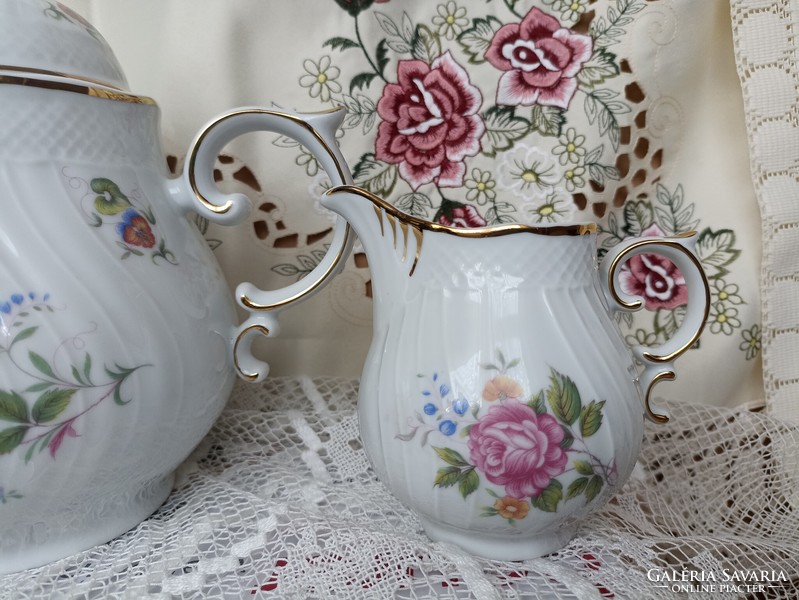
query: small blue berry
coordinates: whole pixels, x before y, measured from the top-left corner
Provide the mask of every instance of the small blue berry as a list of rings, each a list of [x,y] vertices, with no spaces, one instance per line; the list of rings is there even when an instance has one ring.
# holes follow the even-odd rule
[[[11,297],[11,301],[15,304],[19,305],[23,303],[24,299],[24,296],[20,294],[13,294]]]
[[[442,384],[439,389],[440,396],[443,398],[444,397],[450,392],[450,387],[446,384]]]
[[[426,403],[423,409],[425,414],[428,415],[434,415],[437,411],[437,407],[432,403]]]
[[[7,302],[0,304],[0,312],[7,314],[10,314],[12,309],[11,304]]]
[[[464,398],[459,398],[452,403],[452,407],[455,413],[459,415],[464,415],[468,411],[469,407],[469,402]]]
[[[447,436],[450,436],[454,434],[457,428],[457,426],[453,421],[449,420],[443,420],[439,425],[439,429],[441,433]]]

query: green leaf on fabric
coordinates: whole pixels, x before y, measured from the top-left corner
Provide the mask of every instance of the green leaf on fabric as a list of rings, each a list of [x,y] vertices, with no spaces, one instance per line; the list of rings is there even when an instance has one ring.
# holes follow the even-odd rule
[[[353,177],[356,183],[363,188],[381,197],[386,197],[390,195],[396,183],[398,174],[398,169],[396,165],[386,163],[376,159],[374,154],[369,153],[362,156],[361,160],[357,164],[353,170]]]
[[[502,26],[501,21],[495,17],[491,16],[484,18],[476,18],[472,20],[472,26],[464,31],[458,36],[457,40],[463,50],[468,57],[468,62],[472,64],[481,64],[486,61],[484,56],[489,46],[494,35]]]
[[[516,117],[513,107],[504,107],[492,106],[483,115],[486,128],[485,133],[481,139],[481,148],[484,155],[494,158],[498,152],[511,148],[516,140],[523,138],[530,131],[531,123],[522,117]]]

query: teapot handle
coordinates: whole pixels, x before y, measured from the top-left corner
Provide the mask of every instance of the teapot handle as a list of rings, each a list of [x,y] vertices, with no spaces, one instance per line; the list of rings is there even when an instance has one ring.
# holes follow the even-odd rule
[[[676,376],[674,370],[674,361],[696,343],[709,316],[710,302],[710,291],[706,276],[694,249],[697,237],[696,231],[667,238],[636,238],[624,241],[612,248],[604,258],[600,267],[602,287],[609,304],[615,311],[638,311],[645,305],[642,298],[628,294],[621,290],[618,279],[622,265],[635,256],[643,254],[657,254],[673,262],[683,276],[688,292],[687,311],[680,326],[672,337],[661,345],[652,347],[637,345],[631,347],[634,357],[645,368],[640,376],[641,387],[644,392],[644,407],[648,418],[655,423],[665,423],[670,419],[666,410],[651,404],[652,387],[661,380],[674,380]]]
[[[234,139],[247,133],[265,131],[287,136],[300,143],[314,155],[334,185],[352,184],[352,177],[335,141],[335,133],[347,113],[342,107],[320,113],[302,114],[256,107],[242,107],[217,116],[202,129],[191,145],[182,177],[174,194],[186,210],[192,210],[211,221],[226,225],[241,223],[250,214],[252,203],[248,197],[240,193],[226,194],[219,191],[213,179],[213,171],[216,158],[225,146]],[[269,365],[255,358],[250,349],[257,334],[273,337],[278,333],[277,313],[289,305],[306,299],[318,292],[328,280],[343,268],[352,246],[353,238],[349,224],[343,218],[338,218],[330,247],[318,265],[301,280],[280,289],[265,291],[250,283],[241,283],[236,290],[237,301],[251,316],[233,332],[233,362],[238,375],[247,381],[260,382],[268,375]]]

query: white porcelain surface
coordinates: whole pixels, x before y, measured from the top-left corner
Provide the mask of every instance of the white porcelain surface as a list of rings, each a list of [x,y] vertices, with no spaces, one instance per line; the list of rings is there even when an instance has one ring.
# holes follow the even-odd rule
[[[55,0],[0,0],[0,68],[11,67],[28,71],[46,71],[102,83],[121,89],[127,89],[126,79],[113,52],[104,39],[91,24],[67,7]]]

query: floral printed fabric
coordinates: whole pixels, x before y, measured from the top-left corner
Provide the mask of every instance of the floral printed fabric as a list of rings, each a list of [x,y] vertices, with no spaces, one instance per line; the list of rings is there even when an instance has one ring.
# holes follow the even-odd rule
[[[291,4],[243,0],[227,7],[205,2],[201,16],[189,0],[175,0],[171,11],[126,0],[112,6],[93,0],[83,0],[92,6],[90,17],[117,52],[136,91],[154,96],[162,107],[171,150],[180,155],[208,117],[237,104],[277,104],[311,112],[344,105],[348,114],[338,141],[358,183],[412,215],[465,228],[514,222],[538,224],[593,220],[599,224],[600,255],[617,242],[633,236],[699,231],[698,252],[711,281],[712,305],[708,324],[697,348],[677,364],[679,381],[655,388],[660,395],[731,404],[760,397],[759,220],[748,174],[747,145],[729,33],[729,13],[726,4],[683,0],[443,0],[436,2],[313,0],[303,10],[315,17],[299,22]],[[205,231],[231,283],[248,279],[268,289],[291,283],[319,262],[329,240],[330,217],[311,207],[328,182],[314,158],[288,138],[272,138],[271,147],[241,153],[257,179],[256,207],[248,236],[212,225]],[[358,374],[370,339],[371,290],[366,257],[357,250],[343,274],[303,307],[284,312],[282,334],[268,348],[274,372]],[[626,290],[643,295],[647,310],[619,323],[628,343],[658,344],[671,336],[682,318],[686,293],[680,274],[670,262],[648,254],[628,262],[621,277]],[[184,88],[149,66],[168,59],[176,37],[180,39]],[[239,166],[220,164],[219,185],[241,186]],[[130,27],[149,30],[155,41],[145,49]],[[147,25],[163,21],[163,33]],[[242,261],[240,257],[257,254],[258,261]],[[194,14],[190,24],[176,15]],[[340,352],[340,340],[346,340],[348,352]]]

